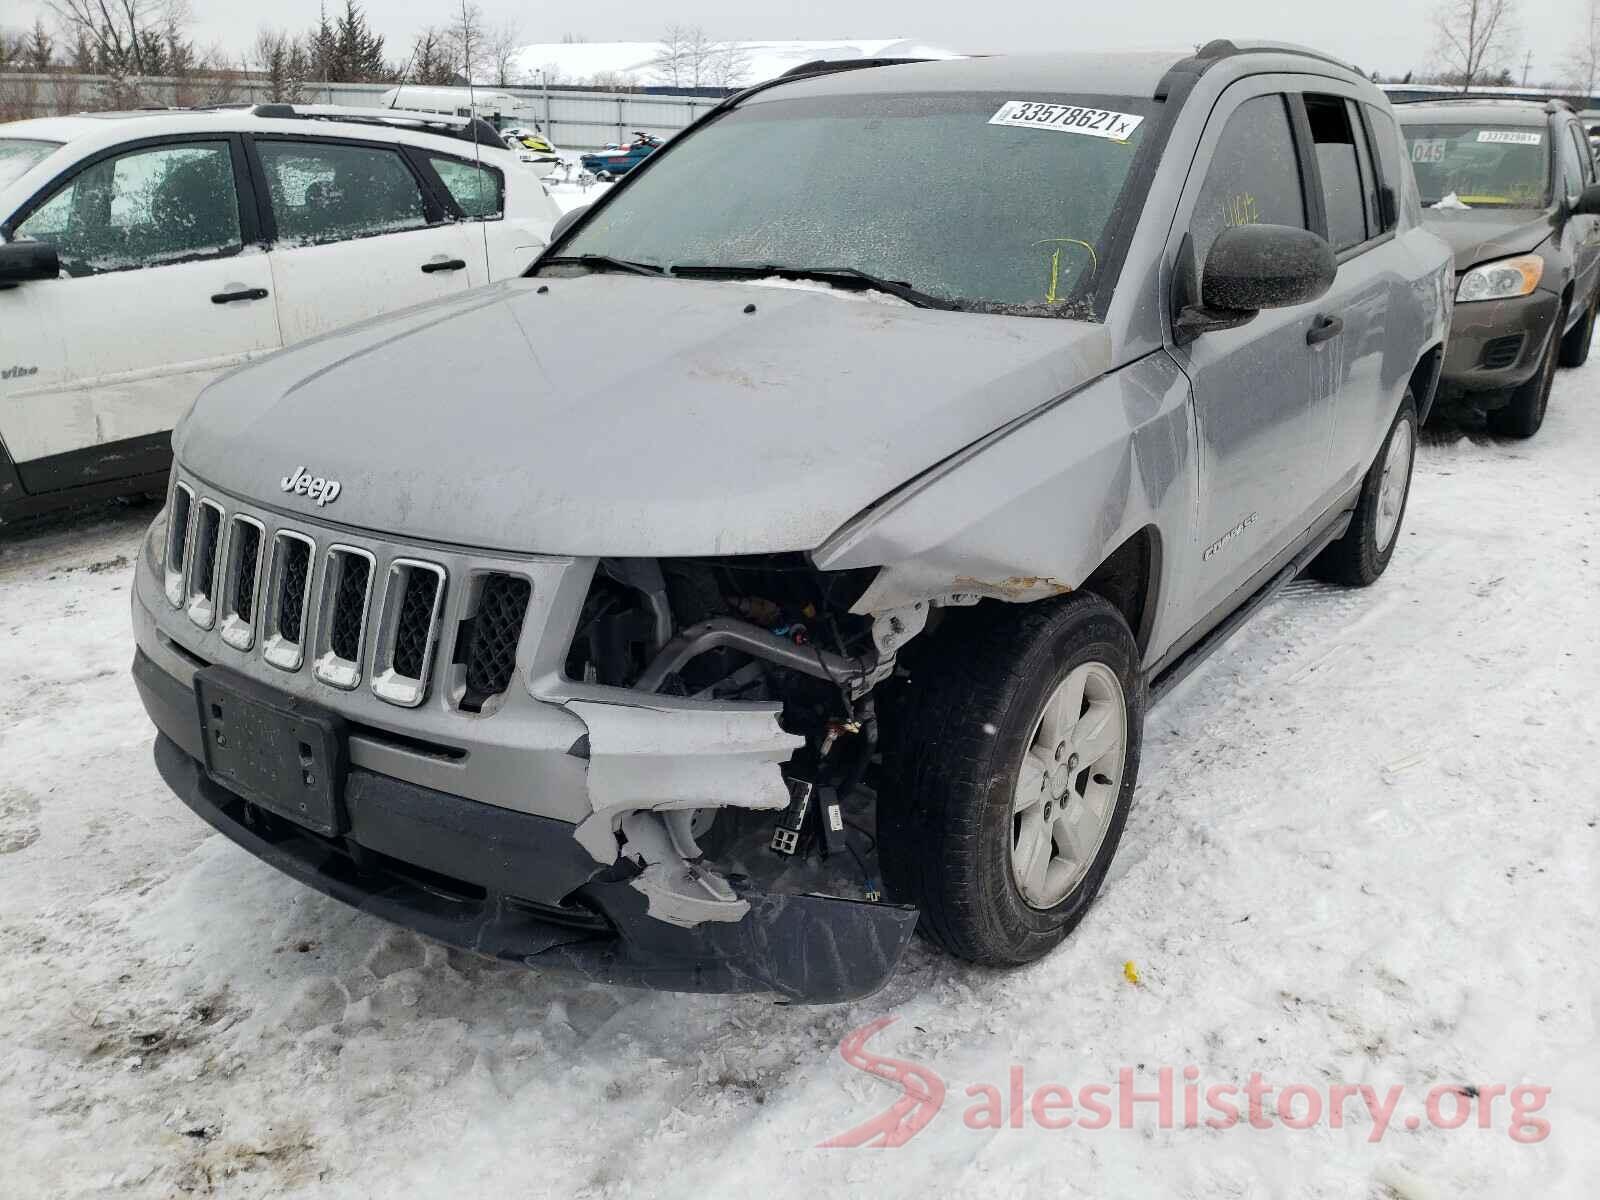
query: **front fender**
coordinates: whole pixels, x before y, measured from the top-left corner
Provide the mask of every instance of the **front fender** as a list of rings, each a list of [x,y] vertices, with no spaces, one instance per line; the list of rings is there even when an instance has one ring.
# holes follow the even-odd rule
[[[956,594],[1023,602],[1074,590],[1121,542],[1150,525],[1171,545],[1188,539],[1195,506],[1195,438],[1188,381],[1164,351],[1151,354],[1002,429],[881,500],[831,536],[813,555],[818,568],[833,570],[876,565],[883,567],[853,611],[871,613]],[[1161,573],[1171,573],[1182,554],[1161,555]],[[1161,643],[1163,622],[1158,608],[1150,647]],[[1165,579],[1157,579],[1157,598],[1171,594]]]

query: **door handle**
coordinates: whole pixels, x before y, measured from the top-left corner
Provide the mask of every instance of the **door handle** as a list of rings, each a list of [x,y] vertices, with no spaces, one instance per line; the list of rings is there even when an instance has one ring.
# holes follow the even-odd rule
[[[266,288],[254,287],[235,291],[212,294],[211,301],[215,304],[226,304],[235,302],[259,300],[267,298],[269,294]]]
[[[463,270],[467,265],[465,261],[460,259],[447,259],[427,262],[421,266],[421,272],[430,274],[440,272]]]
[[[1342,319],[1336,316],[1319,315],[1314,321],[1306,336],[1306,345],[1316,345],[1336,337],[1342,332],[1343,326]]]

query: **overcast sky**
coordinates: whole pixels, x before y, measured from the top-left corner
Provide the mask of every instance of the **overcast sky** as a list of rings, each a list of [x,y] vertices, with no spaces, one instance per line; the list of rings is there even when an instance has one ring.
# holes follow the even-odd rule
[[[747,0],[583,0],[582,4],[478,0],[491,22],[513,17],[527,42],[554,42],[571,32],[591,41],[654,41],[668,22],[700,25],[717,39],[913,38],[961,51],[993,51],[1185,47],[1218,36],[1267,38],[1305,43],[1371,70],[1394,73],[1424,65],[1430,57],[1432,0],[1349,0],[1316,4],[1298,0],[1020,0],[929,4],[924,0],[815,0],[792,6],[750,4]],[[241,54],[263,22],[298,29],[315,21],[318,0],[276,0],[268,6],[249,0],[191,0],[201,45],[219,44]],[[1520,80],[1523,52],[1533,52],[1529,83],[1566,77],[1562,64],[1574,43],[1589,0],[1516,0],[1522,34],[1515,72]],[[419,27],[447,22],[451,0],[370,0],[364,5],[375,27],[388,38],[391,57],[401,59]],[[0,22],[28,26],[38,12],[50,16],[44,0],[0,0]]]

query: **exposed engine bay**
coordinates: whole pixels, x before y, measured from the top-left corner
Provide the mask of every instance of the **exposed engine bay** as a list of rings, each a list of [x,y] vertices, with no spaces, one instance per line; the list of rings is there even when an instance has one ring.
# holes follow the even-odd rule
[[[780,727],[804,741],[781,768],[789,805],[781,810],[765,803],[661,813],[671,843],[688,869],[675,891],[733,898],[716,877],[696,869],[702,858],[719,870],[786,891],[820,891],[864,899],[879,899],[874,826],[876,770],[880,748],[880,708],[896,670],[895,647],[922,626],[908,629],[902,616],[874,617],[850,611],[876,576],[876,569],[821,573],[799,553],[736,558],[606,559],[598,564],[566,662],[567,677],[577,682],[700,701],[781,705]],[[637,813],[623,815],[618,833],[623,857],[654,866],[651,842]]]

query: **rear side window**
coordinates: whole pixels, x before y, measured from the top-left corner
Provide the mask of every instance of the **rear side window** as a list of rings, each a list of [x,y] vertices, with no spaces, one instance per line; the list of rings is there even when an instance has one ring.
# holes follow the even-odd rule
[[[428,161],[466,217],[480,219],[497,218],[503,214],[503,178],[498,170],[449,158],[431,157]]]
[[[331,143],[257,140],[256,145],[267,180],[280,244],[314,245],[417,229],[429,224],[419,182],[396,150]]]
[[[160,145],[102,160],[81,171],[23,221],[16,230],[17,238],[55,243],[64,270],[73,277],[137,268],[158,266],[239,252],[242,245],[239,211],[230,147],[221,142]]]
[[[1367,199],[1364,189],[1355,131],[1351,126],[1349,105],[1342,97],[1307,95],[1304,100],[1320,172],[1330,240],[1338,252],[1358,245],[1367,239]]]
[[[1225,229],[1245,224],[1277,224],[1307,229],[1304,192],[1285,100],[1280,94],[1248,99],[1231,115],[1215,148],[1190,224],[1197,269],[1201,271],[1214,239]]]
[[[1406,193],[1405,174],[1411,168],[1401,154],[1398,130],[1389,114],[1376,106],[1368,105],[1364,107],[1378,162],[1380,180],[1378,192],[1382,231],[1393,230],[1397,226],[1400,202]]]

